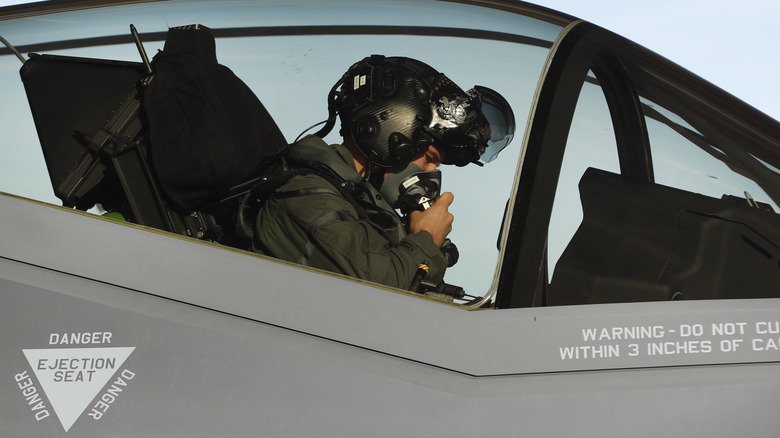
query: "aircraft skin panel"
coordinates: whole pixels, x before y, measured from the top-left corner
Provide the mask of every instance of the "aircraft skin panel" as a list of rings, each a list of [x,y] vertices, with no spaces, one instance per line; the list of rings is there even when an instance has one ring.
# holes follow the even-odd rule
[[[387,436],[426,434],[436,436],[476,436],[487,430],[499,434],[534,433],[587,436],[632,436],[648,430],[675,435],[682,433],[713,436],[764,436],[780,424],[772,412],[780,397],[774,364],[704,366],[474,377],[416,361],[182,303],[96,281],[4,259],[0,263],[3,302],[0,332],[4,334],[4,353],[0,358],[3,417],[15,419],[0,426],[2,436],[105,436],[107,431],[123,436],[332,436],[348,434]],[[93,399],[50,399],[56,385],[87,385],[80,380],[107,368],[110,374]],[[122,363],[83,363],[87,348],[97,351],[106,348],[134,348]],[[42,394],[38,403],[29,405],[23,391],[33,387]],[[465,356],[476,347],[463,335],[459,351]],[[463,315],[500,314],[505,312],[470,313],[452,309]],[[42,351],[32,363],[25,354]],[[502,361],[502,357],[484,357],[485,362]],[[531,355],[534,350],[525,346],[520,349]],[[74,344],[73,333],[82,334]],[[744,424],[754,425],[746,434]],[[70,348],[69,354],[56,354]]]

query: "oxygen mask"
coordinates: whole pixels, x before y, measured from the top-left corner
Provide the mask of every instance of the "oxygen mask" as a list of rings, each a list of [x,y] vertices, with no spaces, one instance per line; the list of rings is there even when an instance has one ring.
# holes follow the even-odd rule
[[[440,170],[424,171],[417,165],[410,162],[405,168],[392,171],[386,176],[381,188],[381,193],[393,208],[399,209],[405,217],[415,210],[424,211],[431,207],[440,194],[442,174]],[[457,247],[447,238],[440,249],[446,258],[448,268],[452,266],[459,260],[459,253]]]
[[[410,163],[403,168],[391,171],[385,178],[381,188],[381,193],[392,207],[400,210],[403,215],[407,215],[411,212],[417,210],[425,210],[431,206],[440,193],[441,185],[441,171],[437,170],[424,172],[417,164]]]

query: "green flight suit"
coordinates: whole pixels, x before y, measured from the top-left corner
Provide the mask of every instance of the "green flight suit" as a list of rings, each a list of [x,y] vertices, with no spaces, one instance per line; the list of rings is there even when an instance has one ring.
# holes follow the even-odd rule
[[[257,217],[253,250],[260,253],[301,264],[405,289],[409,287],[421,262],[431,267],[426,278],[437,282],[442,280],[446,266],[445,258],[427,231],[406,234],[397,214],[383,200],[376,201],[364,194],[361,200],[384,206],[385,217],[391,217],[394,223],[384,227],[369,218],[361,218],[353,203],[349,202],[330,181],[316,174],[307,174],[294,177],[273,193],[260,210]],[[358,175],[351,155],[343,145],[328,145],[318,137],[310,136],[299,142],[300,148],[327,154],[327,160],[332,168],[339,167],[341,176],[368,186]],[[378,193],[371,187],[373,198],[379,198]]]

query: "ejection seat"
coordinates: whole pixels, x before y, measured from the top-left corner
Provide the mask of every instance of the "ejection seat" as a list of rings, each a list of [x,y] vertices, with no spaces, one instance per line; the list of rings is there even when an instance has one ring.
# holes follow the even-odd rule
[[[260,101],[241,79],[217,62],[215,40],[211,30],[201,24],[169,29],[164,48],[149,64],[136,33],[134,35],[145,63],[31,54],[20,73],[24,84],[55,194],[65,206],[87,211],[98,203],[106,210],[117,212],[131,222],[201,238],[207,237],[214,225],[196,212],[222,202],[253,177],[253,173],[267,154],[286,145],[285,137]]]
[[[590,167],[579,182],[583,211],[583,221],[557,263],[546,297],[548,305],[700,299],[763,298],[780,296],[780,216],[767,204],[748,202],[743,198],[726,195],[718,199],[653,183],[632,181],[622,176]]]

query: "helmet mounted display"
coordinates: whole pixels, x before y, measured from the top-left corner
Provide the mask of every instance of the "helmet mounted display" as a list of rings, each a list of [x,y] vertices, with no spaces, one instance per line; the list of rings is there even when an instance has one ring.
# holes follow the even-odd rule
[[[383,167],[393,167],[410,162],[414,156],[434,145],[444,153],[442,163],[463,166],[470,163],[488,163],[511,141],[515,126],[513,113],[507,101],[495,91],[479,86],[465,92],[443,74],[422,62],[409,58],[372,55],[353,65],[333,87],[328,97],[330,115],[325,127],[315,135],[323,137],[333,129],[337,113],[342,123],[341,135],[352,140],[357,148],[374,164]]]

